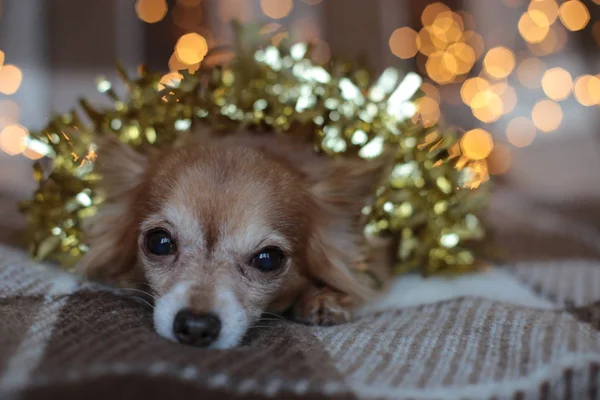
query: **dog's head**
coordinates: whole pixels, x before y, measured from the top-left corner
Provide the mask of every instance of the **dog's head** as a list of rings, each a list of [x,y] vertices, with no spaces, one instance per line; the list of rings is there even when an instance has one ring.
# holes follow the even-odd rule
[[[310,283],[319,282],[360,298],[366,291],[353,277],[351,269],[362,261],[360,210],[376,184],[383,168],[382,162],[337,162],[323,157],[306,160],[296,152],[296,160],[289,161],[260,149],[211,141],[166,151],[153,157],[144,156],[115,141],[108,141],[100,148],[98,168],[102,174],[108,199],[90,228],[90,250],[80,267],[90,276],[131,286],[141,283],[151,287],[156,297],[154,315],[155,329],[163,336],[183,343],[220,348],[236,346],[250,326],[267,310],[284,310]]]

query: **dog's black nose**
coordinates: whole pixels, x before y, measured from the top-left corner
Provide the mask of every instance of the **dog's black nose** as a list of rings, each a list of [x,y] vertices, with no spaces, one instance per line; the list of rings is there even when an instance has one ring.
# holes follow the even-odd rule
[[[204,347],[209,345],[218,338],[221,328],[221,323],[219,318],[213,314],[199,314],[187,309],[178,312],[175,317],[173,329],[175,336],[179,342],[190,345]]]

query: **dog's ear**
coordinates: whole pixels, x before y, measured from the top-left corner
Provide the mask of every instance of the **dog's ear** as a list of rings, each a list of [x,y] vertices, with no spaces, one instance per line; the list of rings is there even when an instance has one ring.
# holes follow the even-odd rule
[[[316,210],[314,214],[313,229],[308,248],[308,268],[312,277],[338,290],[358,298],[364,298],[370,292],[356,278],[352,270],[360,268],[366,257],[366,243],[363,232],[362,208],[374,198],[376,190],[389,173],[393,157],[389,152],[373,160],[338,160],[322,172],[322,176],[312,183],[310,191],[316,204]]]
[[[106,196],[105,202],[100,208],[99,213],[88,221],[85,228],[90,249],[78,265],[78,271],[91,278],[117,284],[127,281],[141,281],[142,277],[136,265],[137,251],[137,214],[134,206],[140,195],[145,174],[149,165],[149,161],[147,157],[137,152],[127,145],[122,143],[115,138],[104,138],[98,142],[98,156],[95,169],[102,177],[100,185]]]

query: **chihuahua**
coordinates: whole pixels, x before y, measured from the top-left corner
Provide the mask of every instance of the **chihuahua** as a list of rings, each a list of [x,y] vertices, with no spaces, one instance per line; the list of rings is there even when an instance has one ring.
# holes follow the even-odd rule
[[[378,255],[378,250],[363,234],[365,221],[361,211],[373,199],[376,190],[389,171],[391,157],[385,155],[370,160],[348,157],[335,158],[315,152],[312,143],[287,135],[242,132],[228,135],[212,133],[190,134],[193,139],[180,146],[143,154],[114,139],[99,142],[97,169],[103,177],[101,184],[106,194],[106,201],[89,227],[90,249],[80,264],[80,270],[89,277],[131,287],[145,284],[154,290],[154,327],[161,336],[184,344],[214,348],[237,347],[249,328],[266,313],[289,314],[299,322],[318,325],[332,325],[348,321],[356,308],[374,292],[355,271],[367,268],[385,276],[391,257]],[[380,245],[379,250],[390,246]]]

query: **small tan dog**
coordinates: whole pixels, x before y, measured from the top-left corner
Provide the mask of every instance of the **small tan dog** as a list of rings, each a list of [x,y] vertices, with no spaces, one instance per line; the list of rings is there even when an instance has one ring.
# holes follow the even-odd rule
[[[160,335],[185,344],[217,348],[237,346],[250,326],[266,312],[281,313],[290,309],[294,319],[308,324],[329,325],[347,322],[353,309],[370,294],[369,288],[351,271],[366,263],[377,264],[377,272],[385,273],[389,257],[379,255],[376,262],[364,237],[361,210],[371,197],[388,170],[389,156],[367,161],[360,159],[336,159],[315,153],[310,143],[278,135],[239,133],[227,136],[211,137],[198,133],[192,143],[146,157],[113,139],[100,145],[98,168],[102,174],[107,201],[90,227],[90,250],[79,267],[90,277],[132,287],[144,282],[156,292],[154,315],[155,328]]]

